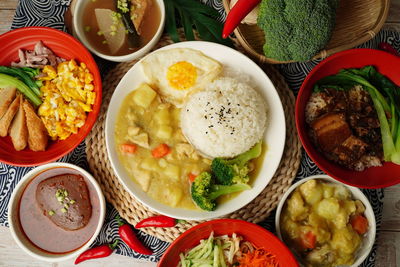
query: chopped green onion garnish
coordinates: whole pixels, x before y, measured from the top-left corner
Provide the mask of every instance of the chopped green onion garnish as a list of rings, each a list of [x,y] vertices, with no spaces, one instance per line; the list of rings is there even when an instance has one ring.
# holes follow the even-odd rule
[[[51,210],[48,212],[49,216],[52,216],[56,213],[52,210]]]
[[[66,208],[62,208],[61,211],[62,213],[66,213],[67,211],[67,209]]]

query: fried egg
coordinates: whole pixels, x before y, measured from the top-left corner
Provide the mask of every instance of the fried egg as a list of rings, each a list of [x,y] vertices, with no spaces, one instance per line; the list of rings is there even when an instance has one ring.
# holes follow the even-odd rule
[[[202,90],[206,85],[214,80],[222,72],[222,65],[217,61],[205,55],[201,52],[197,50],[186,48],[173,48],[175,49],[162,50],[149,55],[142,62],[142,67],[148,83],[152,85],[164,99],[178,107],[182,107],[189,95],[195,92]]]

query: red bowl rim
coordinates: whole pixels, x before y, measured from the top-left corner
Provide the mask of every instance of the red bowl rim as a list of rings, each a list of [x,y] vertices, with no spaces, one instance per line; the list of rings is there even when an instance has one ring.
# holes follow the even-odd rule
[[[297,262],[297,260],[288,247],[276,236],[266,229],[256,224],[248,222],[243,220],[235,219],[216,219],[218,220],[213,220],[202,223],[195,226],[187,230],[176,239],[172,242],[163,255],[159,262],[157,266],[161,266],[161,264],[167,256],[171,250],[173,250],[176,243],[180,242],[180,240],[189,235],[193,232],[205,226],[217,224],[222,223],[236,223],[240,224],[244,227],[259,228],[257,229],[261,230],[272,239],[276,242],[281,244],[283,249],[285,253],[286,251],[286,256],[292,258],[294,262]],[[200,240],[197,241],[200,242]]]
[[[16,29],[9,31],[0,35],[0,39],[6,36],[11,35],[16,33],[14,32],[35,31],[42,31],[53,32],[65,38],[75,46],[80,46],[88,55],[90,63],[92,63],[95,68],[91,71],[94,76],[94,80],[99,80],[98,85],[99,89],[96,93],[100,101],[98,105],[93,105],[93,110],[90,112],[97,118],[100,111],[102,100],[102,82],[99,70],[97,64],[88,49],[81,44],[77,39],[70,35],[60,30],[48,27],[36,26],[30,26]],[[71,146],[62,153],[58,155],[47,160],[42,161],[35,163],[31,163],[23,164],[11,162],[6,159],[1,159],[0,162],[14,166],[23,167],[30,167],[42,165],[51,162],[53,162],[63,157],[68,154],[78,146],[86,137],[90,132],[97,120],[97,119],[92,122],[90,122],[89,127],[90,130],[85,134],[82,134],[79,140],[76,144]],[[87,65],[85,61],[86,66]]]
[[[328,62],[334,59],[350,54],[362,52],[376,53],[380,53],[392,56],[397,57],[381,50],[374,49],[368,48],[355,48],[336,53],[323,60],[310,71],[302,83],[296,99],[295,110],[295,115],[296,129],[302,145],[305,150],[307,154],[320,169],[335,179],[345,184],[356,187],[360,188],[371,189],[376,189],[383,188],[395,185],[400,183],[400,181],[392,181],[383,183],[379,185],[371,186],[364,186],[359,184],[355,184],[341,178],[326,170],[315,158],[313,153],[309,147],[304,145],[305,141],[304,131],[301,130],[302,125],[300,125],[299,112],[305,112],[300,110],[301,101],[299,96],[303,94],[305,90],[305,86],[314,74]]]

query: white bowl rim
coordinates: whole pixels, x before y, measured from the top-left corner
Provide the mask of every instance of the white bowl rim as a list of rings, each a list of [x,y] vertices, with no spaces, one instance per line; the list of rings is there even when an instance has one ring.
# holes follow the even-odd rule
[[[280,240],[286,244],[282,237],[280,229],[280,220],[282,209],[289,195],[298,187],[302,184],[310,180],[317,179],[326,181],[330,183],[341,185],[348,189],[351,193],[354,198],[360,200],[364,205],[366,209],[365,212],[371,214],[368,219],[369,225],[369,229],[367,235],[370,235],[370,242],[364,245],[366,248],[366,252],[358,257],[356,261],[350,267],[356,267],[360,265],[367,257],[372,249],[375,241],[376,235],[376,221],[372,206],[367,198],[364,194],[359,188],[348,185],[340,182],[336,180],[330,176],[325,174],[317,174],[303,178],[292,185],[289,188],[283,195],[281,199],[278,204],[275,216],[275,228],[277,235]],[[353,196],[355,191],[359,197]],[[290,251],[292,249],[289,247]],[[364,238],[364,242],[366,241]]]
[[[100,232],[103,225],[106,213],[106,204],[104,196],[101,189],[99,185],[93,176],[88,172],[82,168],[78,166],[69,163],[55,162],[36,167],[31,170],[23,176],[16,186],[11,196],[10,201],[8,205],[8,220],[11,234],[13,238],[19,247],[28,254],[33,257],[47,262],[53,262],[64,261],[73,258],[77,256],[89,248],[90,246],[95,240]],[[17,210],[13,210],[12,207],[15,201],[18,201],[17,196],[20,191],[25,189],[27,185],[23,186],[23,184],[29,180],[33,179],[38,174],[44,171],[58,167],[62,167],[69,168],[76,170],[83,174],[91,183],[95,189],[96,193],[99,198],[100,208],[99,220],[95,231],[91,238],[82,246],[78,249],[66,254],[54,254],[50,257],[45,256],[35,253],[28,248],[18,237],[16,233],[16,229],[17,229],[14,225],[12,218]]]
[[[151,50],[157,43],[161,37],[164,30],[165,24],[165,5],[163,0],[155,0],[159,6],[160,10],[160,23],[155,34],[154,35],[147,44],[138,50],[132,53],[124,55],[118,56],[112,56],[104,54],[95,49],[90,43],[86,41],[81,27],[79,27],[80,23],[77,14],[80,9],[84,8],[85,3],[90,0],[77,0],[73,12],[73,29],[78,38],[83,44],[89,50],[96,55],[102,58],[110,61],[119,62],[124,62],[137,59],[143,56]]]
[[[283,114],[282,128],[279,135],[283,137],[283,143],[279,151],[274,154],[274,157],[280,159],[275,166],[270,166],[275,174],[279,166],[284,151],[286,136],[286,125],[285,116],[281,100],[275,86],[265,72],[253,61],[247,57],[247,56],[232,48],[216,43],[204,41],[186,41],[168,45],[153,51],[141,59],[128,70],[117,86],[110,101],[110,105],[113,101],[114,95],[118,90],[121,82],[131,70],[145,59],[149,55],[158,51],[176,48],[183,48],[200,49],[195,47],[198,46],[210,45],[229,50],[240,57],[244,57],[248,59],[248,64],[257,67],[262,73],[262,78],[269,82],[273,88],[273,93],[279,100],[279,111],[275,112]],[[110,136],[111,126],[109,121],[111,110],[109,107],[106,114],[105,133],[106,145],[108,157],[115,174],[124,187],[126,191],[130,193],[133,197],[145,206],[161,214],[168,216],[173,216],[178,219],[191,220],[207,220],[217,218],[233,212],[243,207],[257,197],[272,179],[273,174],[267,184],[263,188],[259,188],[256,195],[242,203],[237,207],[215,214],[217,210],[212,212],[202,211],[198,211],[203,215],[181,216],[173,215],[151,206],[144,200],[134,195],[125,181],[121,178],[119,176],[116,166],[116,160],[111,154],[112,147],[111,146],[110,141],[114,136]]]

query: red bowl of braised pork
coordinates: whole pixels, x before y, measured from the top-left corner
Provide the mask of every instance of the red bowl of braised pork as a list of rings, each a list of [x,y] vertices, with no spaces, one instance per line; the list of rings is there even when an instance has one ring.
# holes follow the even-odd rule
[[[311,71],[302,84],[296,102],[296,127],[303,146],[310,157],[317,165],[321,169],[334,178],[346,184],[362,188],[381,188],[390,186],[400,183],[400,151],[399,96],[400,74],[398,70],[400,66],[400,58],[382,51],[370,49],[353,49],[338,53],[324,60]]]

